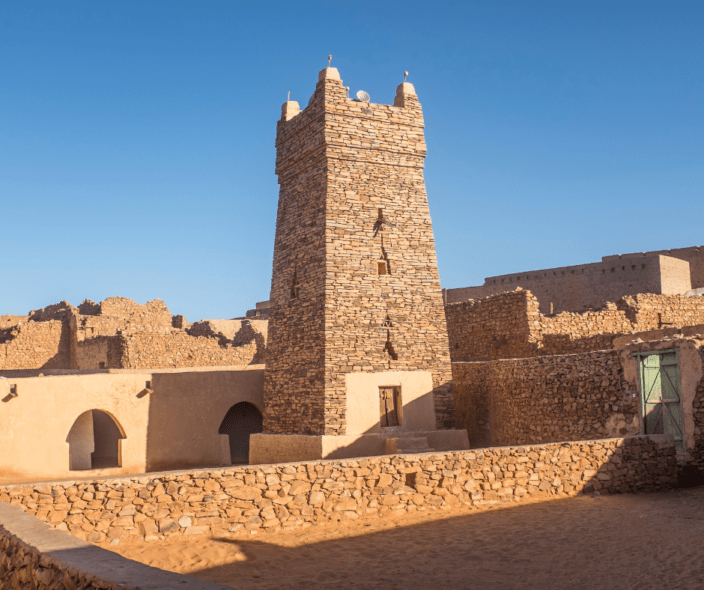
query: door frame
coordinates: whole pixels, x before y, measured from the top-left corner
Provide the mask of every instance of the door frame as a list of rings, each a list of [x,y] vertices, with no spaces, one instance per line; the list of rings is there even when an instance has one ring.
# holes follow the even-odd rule
[[[664,419],[670,418],[671,422],[679,433],[679,437],[673,435],[677,452],[686,452],[686,433],[684,425],[684,407],[679,348],[633,352],[637,364],[638,384],[640,392],[640,430],[642,435],[646,435],[646,407],[645,358],[651,356],[657,356],[661,357],[666,354],[674,353],[677,367],[677,384],[671,382],[678,396],[679,410],[677,417],[673,416],[668,407],[668,403],[671,404],[675,401],[661,401],[660,404]],[[663,379],[662,365],[660,362],[659,369],[661,380]],[[670,379],[665,372],[665,378]]]

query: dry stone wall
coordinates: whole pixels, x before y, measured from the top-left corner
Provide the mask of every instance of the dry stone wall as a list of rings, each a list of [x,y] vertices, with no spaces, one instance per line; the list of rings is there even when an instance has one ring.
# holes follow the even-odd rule
[[[704,432],[704,373],[702,378],[697,385],[695,396],[693,402],[693,414],[695,430],[694,447],[690,452],[692,459],[692,464],[696,466],[700,471],[704,472],[704,436],[702,435]],[[699,345],[699,354],[701,361],[701,367],[704,367],[704,346]],[[704,335],[704,329],[701,334]]]
[[[421,370],[432,372],[437,421],[440,426],[452,425],[451,382],[447,336],[432,229],[422,171],[426,151],[421,107],[410,83],[399,86],[394,106],[365,103],[349,99],[336,70],[328,67],[321,75],[308,107],[299,113],[297,103],[286,103],[282,120],[278,122],[276,170],[281,184],[273,265],[271,323],[265,386],[264,432],[333,435],[346,433],[346,374],[354,372],[408,371]]]
[[[536,297],[529,291],[518,289],[482,299],[448,304],[446,310],[450,347],[453,362],[468,362],[565,354],[610,349],[618,336],[666,327],[681,327],[704,323],[704,298],[647,294],[625,297],[616,303],[608,303],[599,311],[545,315],[540,313]]]
[[[521,358],[534,356],[538,347],[538,337],[534,329],[534,324],[539,321],[539,315],[537,300],[530,292],[520,290],[503,293],[482,299],[450,304],[445,307],[449,338],[451,358],[453,363],[470,361],[489,360],[504,358]]]
[[[163,539],[174,535],[267,532],[364,517],[380,517],[462,506],[480,509],[495,505],[564,497],[595,490],[612,493],[663,489],[676,484],[676,458],[671,436],[654,436],[438,453],[225,468],[197,471],[172,472],[114,479],[67,481],[25,485],[0,485],[0,500],[15,505],[40,519],[77,536],[96,543],[111,539]]]
[[[85,542],[65,532],[59,531],[14,507],[0,502],[0,590],[117,590],[127,588],[133,589],[170,590],[177,588],[184,590],[222,590],[222,585],[208,582],[151,567],[125,558],[115,553]]]
[[[51,320],[42,322],[28,321],[0,331],[0,370],[47,368],[52,369],[69,367],[70,359],[70,336],[68,327],[65,322],[57,320]]]
[[[138,333],[118,336],[121,347],[120,368],[155,368],[206,367],[244,365],[252,363],[257,353],[257,346],[254,342],[241,346],[221,345],[216,338],[194,337],[184,333],[160,334]]]
[[[173,368],[190,367],[227,366],[264,362],[266,350],[267,320],[212,320],[189,325],[184,319],[181,323],[185,328],[174,327],[174,321],[166,305],[159,299],[140,305],[126,298],[112,297],[99,304],[86,300],[77,309],[65,302],[30,312],[29,316],[3,316],[0,331],[0,370],[47,369]]]
[[[611,350],[559,356],[467,363],[453,363],[453,376],[458,427],[467,429],[471,446],[526,444],[623,436],[638,434],[640,427],[638,417],[639,405],[636,386],[625,382],[618,350]]]

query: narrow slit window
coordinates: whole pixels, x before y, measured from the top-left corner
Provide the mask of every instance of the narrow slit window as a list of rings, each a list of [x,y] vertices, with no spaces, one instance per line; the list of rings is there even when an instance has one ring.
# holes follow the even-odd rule
[[[294,272],[291,289],[290,296],[291,299],[297,299],[299,296],[300,292],[300,288],[297,277],[297,272]]]
[[[394,360],[394,361],[398,360],[398,355],[395,350],[391,342],[390,331],[387,331],[387,339],[385,344],[384,351],[388,356],[390,360]]]

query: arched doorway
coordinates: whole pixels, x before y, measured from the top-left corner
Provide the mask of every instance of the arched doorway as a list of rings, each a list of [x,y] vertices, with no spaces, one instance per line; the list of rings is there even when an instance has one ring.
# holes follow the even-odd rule
[[[70,430],[67,439],[69,446],[69,470],[84,470],[120,467],[121,463],[120,440],[125,437],[121,429],[112,417],[105,412],[98,410],[89,410],[80,415],[76,420]]]
[[[240,463],[248,463],[249,459],[249,438],[251,434],[263,432],[263,420],[262,415],[255,405],[247,402],[242,402],[233,406],[229,409],[222,422],[219,429],[219,434],[227,434],[229,437],[229,441],[231,460],[233,464]]]

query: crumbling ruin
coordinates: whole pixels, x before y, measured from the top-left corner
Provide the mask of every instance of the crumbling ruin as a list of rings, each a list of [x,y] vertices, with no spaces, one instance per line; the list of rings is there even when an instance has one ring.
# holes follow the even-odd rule
[[[0,371],[39,369],[63,369],[67,370],[169,368],[229,366],[263,363],[266,349],[267,321],[258,319],[206,320],[190,324],[180,316],[172,316],[165,303],[158,299],[141,305],[127,298],[111,297],[98,304],[88,300],[75,307],[64,301],[39,310],[33,310],[26,316],[3,316],[0,331]]]

